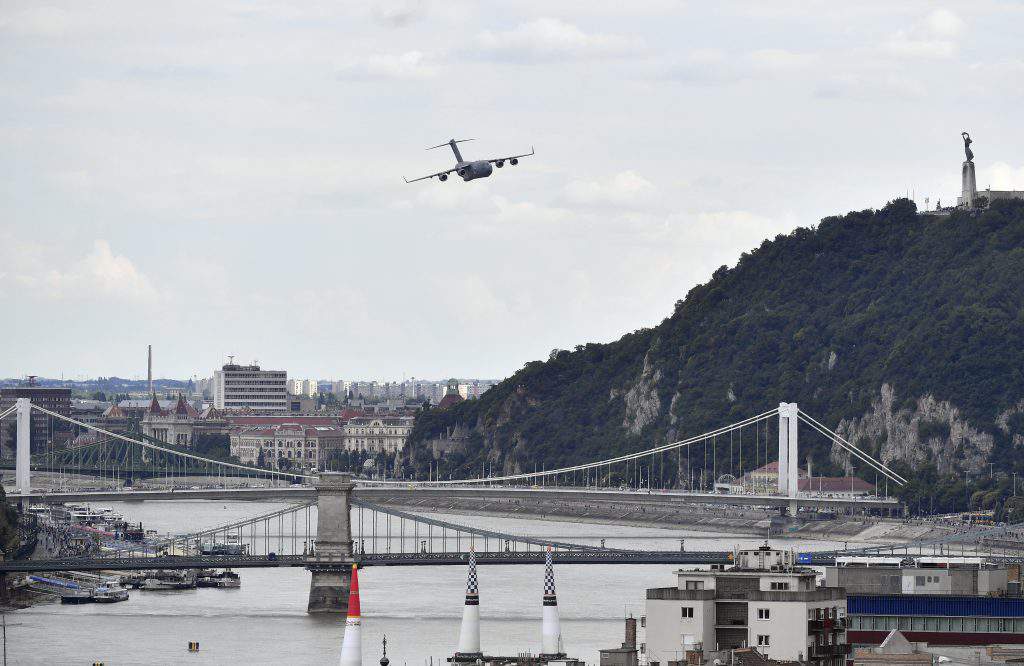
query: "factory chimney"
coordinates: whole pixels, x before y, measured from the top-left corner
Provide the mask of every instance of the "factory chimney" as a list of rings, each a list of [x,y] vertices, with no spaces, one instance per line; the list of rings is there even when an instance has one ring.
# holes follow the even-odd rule
[[[153,395],[152,359],[152,345],[148,345],[147,371],[148,389],[149,394]]]
[[[456,657],[482,657],[480,643],[479,598],[475,550],[471,548],[469,555],[467,586],[463,616],[458,646],[456,653]]]
[[[560,629],[560,620],[558,612],[552,561],[552,550],[549,545],[546,552],[543,600],[542,631],[542,646],[541,655],[547,657],[565,657]]]
[[[353,564],[352,568],[347,615],[339,665],[344,666],[361,666],[361,626],[360,603],[358,584],[357,566]]]

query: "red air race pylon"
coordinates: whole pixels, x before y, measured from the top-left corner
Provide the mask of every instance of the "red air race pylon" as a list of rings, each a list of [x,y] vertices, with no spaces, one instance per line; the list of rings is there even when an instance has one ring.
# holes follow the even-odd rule
[[[348,608],[339,666],[361,666],[361,622],[357,567],[353,563],[351,576]]]

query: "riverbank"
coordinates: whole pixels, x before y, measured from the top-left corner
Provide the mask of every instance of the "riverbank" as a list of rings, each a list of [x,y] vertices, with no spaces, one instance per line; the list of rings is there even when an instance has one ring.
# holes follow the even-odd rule
[[[917,519],[897,519],[867,516],[849,516],[784,518],[773,510],[692,504],[681,511],[630,503],[597,502],[589,503],[558,502],[523,499],[495,500],[478,500],[470,498],[410,498],[406,501],[396,497],[388,500],[387,505],[413,512],[441,513],[462,515],[540,519],[555,522],[583,522],[591,524],[641,527],[668,528],[708,533],[719,533],[758,537],[777,536],[840,542],[875,543],[904,543],[925,538],[935,538],[954,533],[955,527]]]

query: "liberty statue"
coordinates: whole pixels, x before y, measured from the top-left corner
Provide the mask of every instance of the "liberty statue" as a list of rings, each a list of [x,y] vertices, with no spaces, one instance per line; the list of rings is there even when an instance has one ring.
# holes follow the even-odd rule
[[[962,132],[962,137],[964,141],[964,145],[966,157],[968,162],[972,162],[974,155],[970,147],[972,140],[968,132]]]

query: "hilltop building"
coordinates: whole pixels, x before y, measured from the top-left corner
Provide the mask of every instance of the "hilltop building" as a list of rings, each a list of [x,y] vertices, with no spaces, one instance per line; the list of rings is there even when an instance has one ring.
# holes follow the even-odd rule
[[[449,380],[446,393],[442,399],[438,402],[437,407],[440,409],[446,409],[465,400],[460,391],[460,386],[457,378]]]

